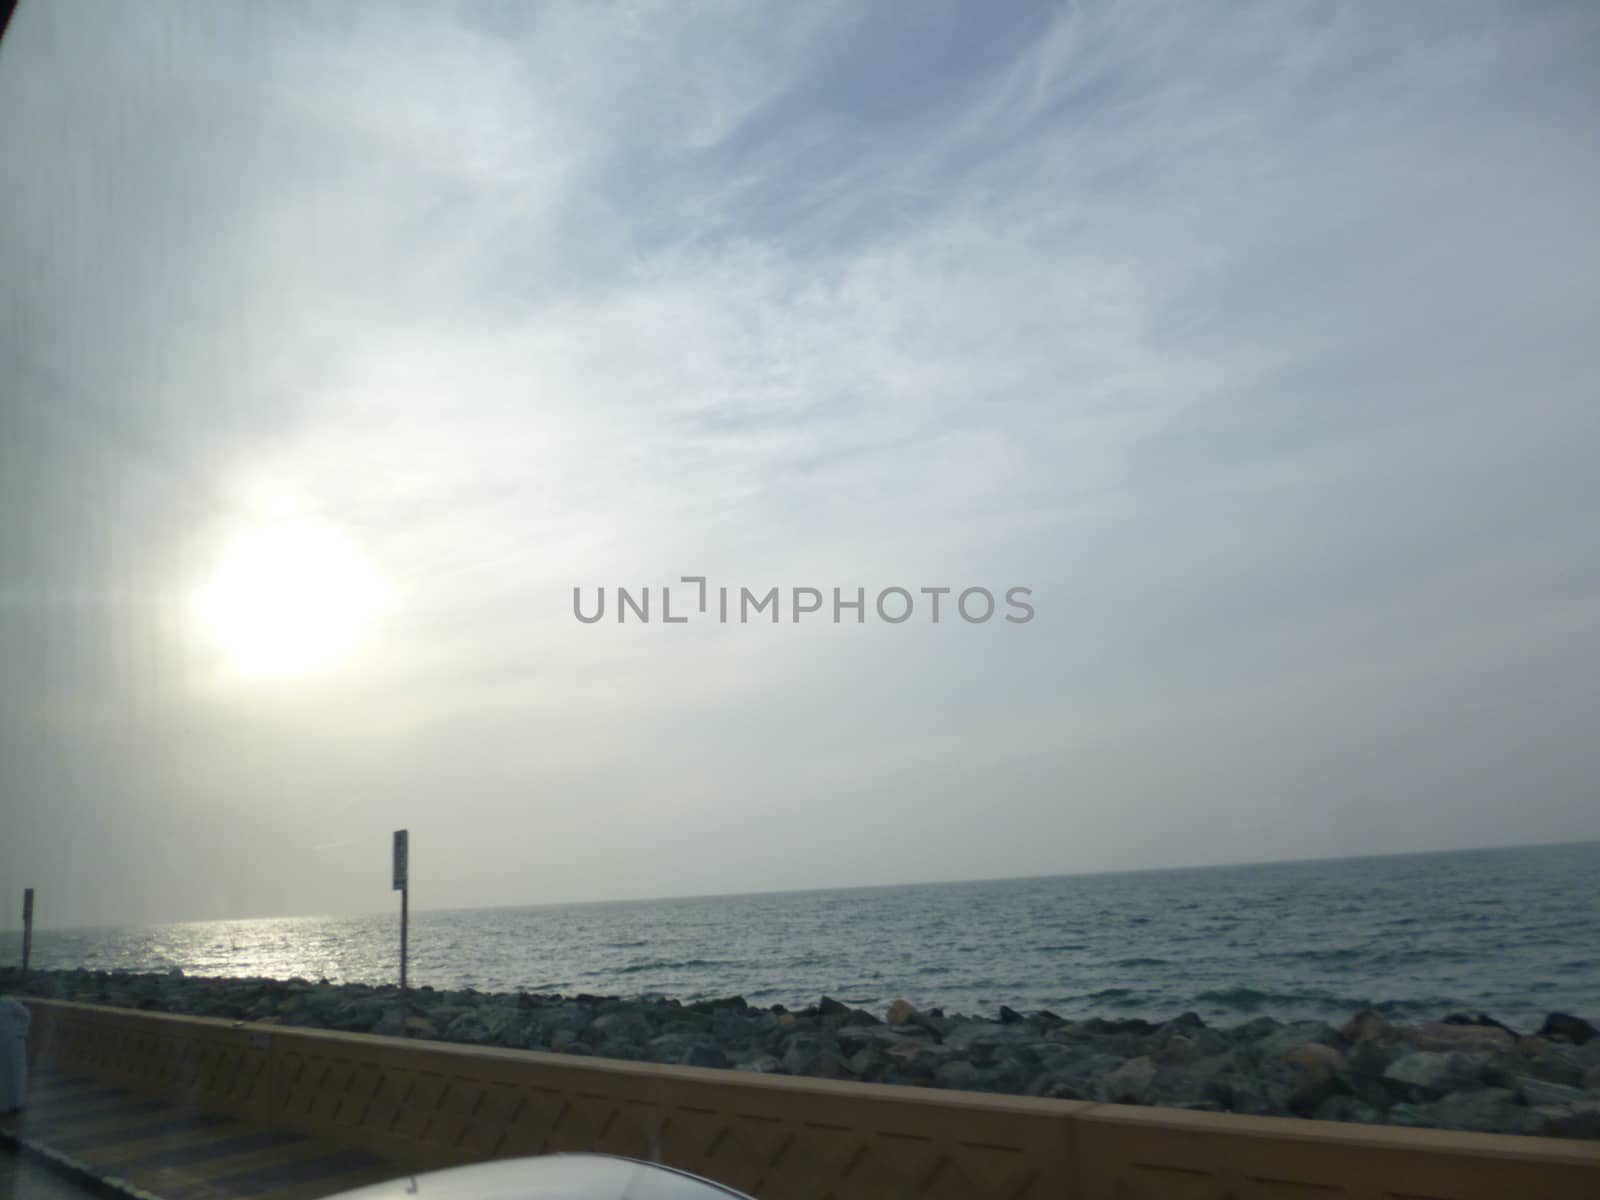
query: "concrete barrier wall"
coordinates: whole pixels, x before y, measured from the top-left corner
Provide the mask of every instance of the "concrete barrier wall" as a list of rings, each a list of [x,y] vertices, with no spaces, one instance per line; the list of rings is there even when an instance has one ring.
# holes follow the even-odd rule
[[[766,1200],[888,1200],[933,1197],[1020,1200],[1290,1200],[1596,1200],[1600,1195],[1600,1145],[1547,1139],[1368,1127],[756,1075],[189,1018],[52,1001],[30,1001],[35,1017],[31,1054],[41,1066],[98,1078],[380,1154],[410,1170],[424,1170],[492,1158],[586,1149],[661,1161],[726,1183]]]

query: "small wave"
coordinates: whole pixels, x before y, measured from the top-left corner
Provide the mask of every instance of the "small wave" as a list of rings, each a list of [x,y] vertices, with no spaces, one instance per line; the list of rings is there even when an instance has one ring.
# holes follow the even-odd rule
[[[653,960],[648,962],[632,964],[616,969],[615,973],[623,975],[655,970],[688,969],[710,967],[735,966],[741,965],[731,960],[686,959],[673,961],[667,960]],[[589,974],[605,974],[610,972],[589,972]]]
[[[1370,952],[1359,948],[1351,947],[1333,949],[1288,951],[1263,954],[1263,958],[1268,960],[1283,961],[1322,962],[1330,963],[1355,961],[1368,956]]]
[[[1164,967],[1173,965],[1169,960],[1158,958],[1136,957],[1118,961],[1114,965],[1121,968]]]
[[[1225,989],[1209,990],[1198,993],[1195,999],[1208,1003],[1219,1004],[1231,1009],[1254,1012],[1275,999],[1282,1000],[1286,998],[1244,986]]]

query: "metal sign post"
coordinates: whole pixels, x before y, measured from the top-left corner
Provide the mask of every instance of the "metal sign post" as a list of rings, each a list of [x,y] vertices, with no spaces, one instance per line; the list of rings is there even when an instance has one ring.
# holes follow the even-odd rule
[[[29,887],[24,889],[23,908],[22,969],[19,990],[26,989],[31,953],[31,941],[35,888]]]
[[[408,1007],[406,1003],[407,977],[408,903],[409,896],[408,877],[408,830],[398,830],[394,832],[393,849],[393,889],[401,891],[400,981],[402,1021],[408,1016]],[[404,1026],[408,1035],[410,1027]]]

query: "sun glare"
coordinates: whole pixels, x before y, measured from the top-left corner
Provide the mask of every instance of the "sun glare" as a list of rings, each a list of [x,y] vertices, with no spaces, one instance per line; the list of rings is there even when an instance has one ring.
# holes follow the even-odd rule
[[[260,529],[234,540],[212,580],[196,595],[195,612],[202,630],[241,673],[257,677],[300,674],[328,665],[348,652],[383,608],[384,590],[380,578],[354,546],[329,528],[298,525]]]

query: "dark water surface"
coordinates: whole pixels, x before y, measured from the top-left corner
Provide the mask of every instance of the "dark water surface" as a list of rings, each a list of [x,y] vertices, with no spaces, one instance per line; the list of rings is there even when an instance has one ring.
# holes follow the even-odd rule
[[[1181,870],[773,894],[419,913],[412,915],[411,982],[446,987],[625,994],[660,993],[686,1000],[741,993],[753,1003],[803,1005],[824,994],[876,1008],[901,995],[919,1005],[990,1014],[1000,1005],[1081,1015],[1168,1017],[1189,1009],[1223,1022],[1259,1015],[1335,1018],[1370,1004],[1402,1017],[1436,1018],[1456,1009],[1482,1010],[1522,1028],[1556,1008],[1600,1019],[1600,842],[1573,845]],[[393,980],[397,969],[397,917],[385,915],[195,923],[136,929],[38,932],[33,955],[37,966],[135,970],[181,968],[188,974],[326,978],[338,982]],[[11,933],[0,946],[4,961],[16,962],[18,937]]]

